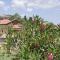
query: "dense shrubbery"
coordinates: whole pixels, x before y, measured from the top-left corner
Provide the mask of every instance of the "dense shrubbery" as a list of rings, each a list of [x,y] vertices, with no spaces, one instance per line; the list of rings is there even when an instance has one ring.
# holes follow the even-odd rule
[[[10,51],[12,47],[12,50],[15,51],[13,49],[16,48],[16,51],[14,52],[15,54],[14,55],[15,57],[11,59],[14,60],[47,60],[48,56],[48,53],[52,53],[53,55],[53,59],[56,60],[60,60],[60,29],[59,25],[55,25],[51,23],[47,23],[43,21],[43,19],[37,16],[33,17],[35,18],[33,20],[31,16],[28,20],[26,17],[26,15],[23,19],[22,17],[23,30],[19,32],[13,31],[14,30],[9,30],[9,34],[7,35],[7,39],[6,40],[7,44],[6,47],[8,52],[6,53],[9,53],[14,54],[10,52],[12,51]],[[14,35],[14,37],[11,36]]]

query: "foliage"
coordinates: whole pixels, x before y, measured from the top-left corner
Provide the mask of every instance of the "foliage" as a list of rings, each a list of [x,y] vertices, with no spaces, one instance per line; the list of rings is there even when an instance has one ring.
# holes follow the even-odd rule
[[[60,47],[59,49],[60,45],[60,27],[56,25],[55,25],[52,23],[46,23],[45,20],[44,22],[42,18],[38,16],[34,16],[33,19],[31,16],[28,20],[26,16],[24,16],[23,20],[22,18],[23,22],[22,20],[23,28],[23,30],[19,32],[14,31],[13,28],[11,31],[11,27],[8,32],[10,33],[8,35],[7,33],[6,44],[7,42],[6,48],[7,46],[7,50],[9,50],[8,53],[9,51],[10,53],[10,49],[12,46],[16,48],[17,49],[17,53],[16,53],[14,58],[11,59],[14,60],[47,60],[48,56],[48,53],[52,53],[54,58],[54,60],[60,60]],[[11,36],[14,35],[14,37]],[[18,49],[16,47],[17,45]]]

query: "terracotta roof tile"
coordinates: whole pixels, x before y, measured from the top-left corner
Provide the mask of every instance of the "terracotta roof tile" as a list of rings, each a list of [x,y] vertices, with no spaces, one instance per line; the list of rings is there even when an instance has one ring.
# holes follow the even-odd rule
[[[22,28],[17,24],[15,25],[13,25],[13,28],[16,29]]]
[[[0,20],[0,24],[2,24],[2,25],[10,23],[11,21],[7,19],[2,19],[4,20]]]

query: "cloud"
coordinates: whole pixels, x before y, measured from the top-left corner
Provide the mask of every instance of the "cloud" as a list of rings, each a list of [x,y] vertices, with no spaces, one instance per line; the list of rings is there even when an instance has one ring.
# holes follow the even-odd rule
[[[5,4],[5,2],[0,0],[0,8],[4,6]]]
[[[12,5],[10,6],[15,7],[25,7],[25,5],[26,1],[24,0],[12,0]]]
[[[60,1],[58,0],[35,0],[35,1],[28,3],[29,8],[30,7],[34,7],[43,8],[53,8],[57,6],[60,6]]]
[[[32,12],[34,10],[31,8],[27,8],[28,13],[29,12]]]
[[[35,7],[40,8],[45,8],[43,9],[48,8],[53,8],[57,6],[60,6],[60,1],[58,0],[12,0],[12,7],[20,7],[18,8],[23,7],[27,7],[27,8],[31,7],[31,8]]]

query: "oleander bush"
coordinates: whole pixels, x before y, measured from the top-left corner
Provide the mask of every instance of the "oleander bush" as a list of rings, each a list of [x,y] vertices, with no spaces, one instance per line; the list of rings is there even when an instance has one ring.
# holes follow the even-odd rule
[[[22,20],[23,27],[22,31],[17,32],[10,28],[11,29],[8,29],[9,34],[8,32],[6,40],[5,42],[8,44],[6,44],[7,52],[6,54],[11,54],[9,56],[13,55],[14,57],[11,58],[11,60],[48,60],[48,54],[51,53],[53,54],[53,60],[60,60],[60,25],[55,25],[52,23],[47,22],[43,21],[43,19],[42,18],[38,16],[34,16],[34,20],[31,16],[28,20],[26,17],[26,15]],[[13,52],[14,53],[11,52],[12,50]],[[13,34],[13,38],[12,36]]]

